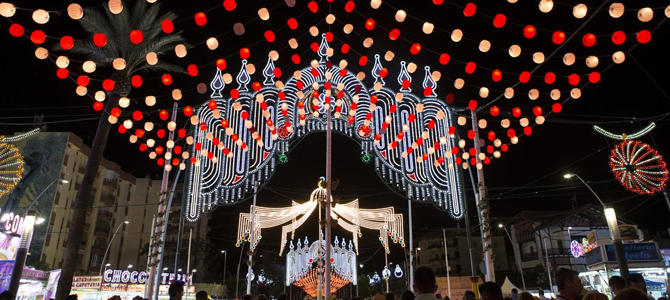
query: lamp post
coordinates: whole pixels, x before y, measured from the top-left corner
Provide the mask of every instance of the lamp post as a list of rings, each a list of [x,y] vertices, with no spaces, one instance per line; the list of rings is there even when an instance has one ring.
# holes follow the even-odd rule
[[[32,207],[43,194],[53,185],[57,182],[65,184],[69,183],[69,180],[60,178],[56,178],[58,179],[53,180],[42,192],[35,197],[35,198],[29,205],[24,212],[23,217],[27,217],[28,213]]]
[[[625,253],[621,239],[616,215],[614,208],[610,205],[603,204],[603,202],[591,187],[578,175],[573,173],[574,174],[565,174],[564,178],[568,179],[575,177],[578,179],[587,187],[600,203],[603,207],[606,220],[609,229],[615,252],[617,263],[619,267],[620,274],[623,278],[627,278],[629,274],[629,270],[626,258],[625,257]]]
[[[37,219],[33,214],[27,215],[24,219],[24,225],[23,232],[21,236],[21,241],[20,246],[17,251],[15,263],[11,275],[9,290],[13,295],[17,294],[19,286],[23,268],[25,265],[25,263],[32,238],[35,224],[42,224],[45,220],[42,218]]]
[[[513,246],[513,248],[515,259],[516,262],[520,272],[522,281],[523,289],[525,292],[526,288],[525,281],[522,266],[521,268],[520,254],[518,250],[517,245],[515,241],[511,236],[506,228],[503,224],[499,224],[498,227],[504,229],[504,230]]]
[[[111,247],[113,241],[116,235],[120,229],[124,224],[129,224],[129,221],[124,221],[118,226],[109,242],[101,263],[101,265],[105,262],[107,255]],[[99,276],[102,275],[102,268],[99,272]],[[129,268],[132,268],[132,265],[129,265]]]
[[[418,267],[419,261],[418,252],[422,250],[420,249],[422,248],[418,247],[415,250],[415,254],[416,264]]]
[[[224,265],[223,278],[222,285],[221,298],[223,298],[224,294],[224,288],[226,288],[226,283],[225,285],[226,279],[226,273],[227,255],[227,250],[223,250],[220,252],[224,254]],[[226,295],[227,293],[227,288],[225,291]]]

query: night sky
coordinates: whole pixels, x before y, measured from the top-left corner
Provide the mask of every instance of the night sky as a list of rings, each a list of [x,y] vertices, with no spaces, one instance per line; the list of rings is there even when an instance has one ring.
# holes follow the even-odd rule
[[[670,112],[668,80],[670,39],[668,25],[661,24],[653,33],[650,44],[639,45],[627,55],[625,62],[604,72],[599,83],[586,87],[581,98],[567,103],[561,113],[549,116],[545,125],[533,127],[533,136],[520,138],[520,142],[484,168],[491,201],[491,217],[502,222],[522,210],[569,210],[575,205],[598,204],[592,194],[575,180],[565,181],[563,174],[573,171],[589,182],[605,203],[615,202],[618,215],[637,223],[643,229],[664,229],[670,226],[668,208],[662,195],[639,196],[627,191],[616,181],[607,164],[610,150],[615,143],[592,130],[594,123],[614,133],[635,132],[655,120],[657,129],[640,139],[668,157],[670,153],[667,116]],[[491,66],[515,73],[535,67],[528,56],[514,60],[498,49],[480,53],[475,44],[464,41],[455,45],[444,32],[427,36],[422,33],[420,23],[409,16],[430,20],[438,27],[449,29],[460,28],[472,40],[489,39],[494,46],[505,48],[518,43],[525,51],[542,51],[547,55],[557,48],[550,40],[552,32],[540,32],[534,40],[526,40],[521,33],[523,26],[530,24],[553,31],[575,32],[585,22],[572,17],[572,5],[556,4],[553,12],[545,15],[537,10],[538,1],[522,0],[513,5],[503,0],[476,0],[477,12],[490,16],[500,13],[507,14],[508,25],[497,30],[486,16],[463,17],[462,8],[468,1],[456,0],[436,8],[430,1],[388,1],[378,10],[371,10],[368,1],[356,1],[357,13],[344,13],[344,1],[335,0],[331,9],[339,19],[330,29],[337,35],[332,47],[338,49],[344,41],[357,50],[345,56],[354,70],[370,72],[371,64],[362,68],[356,64],[359,54],[371,55],[392,49],[398,57],[392,62],[382,61],[395,79],[399,58],[411,59],[420,66],[429,65],[442,72],[443,78],[438,84],[438,97],[444,98],[447,93],[456,93],[456,107],[465,107],[470,99],[479,99],[476,89],[455,90],[449,78],[465,78],[467,83],[490,87],[492,96],[479,102],[484,105],[499,95],[500,91],[518,81],[516,76],[506,74],[500,83],[491,83],[490,71],[482,70],[467,76],[456,60],[475,61],[481,66]],[[218,39],[221,45],[215,52],[196,46],[182,62],[167,54],[179,64],[197,63],[202,66],[198,78],[174,77],[183,90],[193,90],[198,82],[209,83],[214,73],[213,60],[226,56],[231,74],[235,76],[240,65],[237,53],[240,47],[250,47],[259,79],[268,50],[285,48],[276,66],[283,68],[286,79],[296,68],[289,59],[293,52],[302,55],[304,68],[317,55],[309,50],[309,44],[321,40],[305,34],[309,27],[320,22],[319,29],[325,32],[331,26],[321,21],[327,13],[329,2],[321,0],[319,13],[306,13],[306,1],[299,1],[294,8],[288,8],[280,1],[240,1],[235,14],[225,12],[220,1],[198,1],[185,6],[183,1],[165,1],[164,8],[175,10],[183,21],[175,22],[190,44],[197,44],[212,36],[227,33]],[[92,141],[99,114],[91,109],[92,100],[75,94],[76,84],[55,77],[56,67],[51,62],[37,60],[33,54],[35,47],[28,39],[11,37],[7,29],[11,23],[5,21],[0,34],[2,71],[0,102],[0,134],[32,129],[33,115],[43,114],[49,131],[72,131],[88,142]],[[304,203],[325,171],[325,134],[317,133],[293,143],[288,164],[280,165],[265,189],[259,193],[258,204],[266,206],[287,206],[292,199]],[[359,144],[347,137],[334,133],[333,148],[333,177],[341,180],[339,188],[334,194],[344,201],[359,198],[363,207],[372,208],[393,205],[399,213],[407,214],[407,202],[379,179],[373,165],[361,162]],[[579,57],[592,52],[609,56],[615,51],[609,36],[614,31],[636,32],[642,29],[652,30],[667,19],[659,9],[650,23],[637,21],[636,10],[628,10],[621,19],[611,19],[606,10],[601,12],[554,58],[538,69],[537,74],[553,71],[561,75],[569,72],[560,59],[565,52],[573,52]],[[124,136],[112,129],[105,157],[138,177],[149,175],[157,179],[162,170]],[[219,209],[213,213],[211,239],[218,249],[233,249],[238,213],[249,209],[250,201]],[[456,226],[457,222],[428,204],[414,204],[415,239],[437,228]],[[388,29],[400,27],[404,39],[421,42],[425,49],[438,49],[451,53],[452,63],[441,67],[437,61],[438,54],[426,50],[415,57],[409,56],[409,41],[388,41]],[[552,102],[546,94],[534,103],[524,95],[528,88],[520,86],[514,99],[502,99],[495,104],[506,112],[517,106],[528,112],[534,105],[542,105],[547,112]],[[83,36],[78,24],[63,15],[40,27],[50,36]],[[359,260],[383,260],[375,232],[364,232]],[[60,1],[13,1],[18,7],[64,9],[68,4]],[[133,91],[132,97],[169,94],[170,89],[148,81],[146,87]],[[271,251],[279,250],[278,230],[264,232],[263,247]],[[666,7],[668,1],[623,1],[627,8]],[[200,105],[209,99],[192,91],[181,100],[180,105]],[[262,4],[274,9],[269,22],[251,21]],[[593,31],[598,37],[598,44],[590,50],[581,46],[581,35]],[[600,67],[590,70],[578,59],[577,73],[602,72],[612,59],[603,56]],[[198,28],[191,18],[197,11],[207,11],[209,24]],[[299,18],[300,26],[297,31],[279,30],[289,16]],[[151,109],[140,105],[134,107],[156,116],[156,108],[171,107],[172,100],[164,99]],[[364,31],[362,15],[375,17],[379,31]],[[465,171],[465,187],[473,222],[475,208],[469,179]],[[235,22],[250,22],[242,38],[229,32]],[[13,21],[35,28],[27,12],[19,11]],[[273,44],[262,41],[264,30],[276,28],[278,40]],[[406,9],[408,17],[404,23],[395,23],[393,7]],[[307,224],[296,236],[314,235],[315,221]],[[285,47],[287,38],[301,36],[298,50]],[[375,37],[375,46],[369,50],[360,45],[366,36]],[[342,34],[343,23],[355,24],[356,34]],[[423,75],[420,68],[413,76],[418,92]],[[635,36],[631,34],[621,50],[626,51],[634,44]],[[545,92],[551,89],[540,80],[531,85]],[[390,249],[394,258],[401,254],[401,248],[395,245]],[[565,90],[570,88],[564,79],[554,87]],[[496,118],[489,120],[490,127],[501,130]],[[333,233],[349,239],[349,235],[338,229]],[[79,4],[99,5],[99,0]],[[397,88],[395,81],[389,79],[392,90]],[[468,128],[461,128],[460,134],[464,136]],[[489,117],[485,109],[479,117]],[[588,1],[595,8],[600,2]],[[159,78],[158,73],[146,78]],[[335,61],[341,59],[336,50]],[[238,254],[230,252],[235,261]],[[95,75],[104,77],[104,71]]]

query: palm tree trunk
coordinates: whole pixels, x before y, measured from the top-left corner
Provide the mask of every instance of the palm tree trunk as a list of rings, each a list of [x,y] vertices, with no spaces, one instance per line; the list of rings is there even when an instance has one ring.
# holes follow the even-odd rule
[[[91,195],[106,145],[109,133],[112,125],[108,120],[109,112],[113,108],[117,106],[120,95],[116,92],[110,92],[107,103],[99,121],[95,137],[92,144],[86,165],[84,174],[74,205],[72,216],[68,233],[64,259],[58,284],[56,299],[62,300],[70,294],[74,275],[77,264],[80,245],[84,234],[85,225],[88,206],[94,196],[95,195]]]

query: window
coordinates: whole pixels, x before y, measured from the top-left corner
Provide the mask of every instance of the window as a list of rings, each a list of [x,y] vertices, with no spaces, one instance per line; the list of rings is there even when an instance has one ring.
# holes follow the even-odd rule
[[[58,205],[59,204],[60,192],[57,191],[56,194],[54,201],[54,205]]]
[[[55,222],[56,214],[53,212],[52,211],[49,221],[49,225],[53,226]]]
[[[51,234],[47,234],[46,238],[45,239],[45,247],[49,247],[50,244]]]
[[[67,166],[69,158],[70,157],[66,154],[64,158],[63,166]]]
[[[99,263],[101,259],[99,255],[95,254],[92,254],[90,260],[90,267],[94,267],[98,266]]]

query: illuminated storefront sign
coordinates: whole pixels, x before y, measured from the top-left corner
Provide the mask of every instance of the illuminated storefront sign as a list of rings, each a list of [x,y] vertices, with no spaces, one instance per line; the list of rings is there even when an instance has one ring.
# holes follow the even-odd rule
[[[72,289],[99,289],[101,285],[102,280],[102,276],[75,276],[73,279]]]
[[[0,209],[0,229],[7,233],[18,235],[22,235],[24,226],[23,227],[24,222],[24,218],[20,215],[10,212],[6,214],[2,214]]]
[[[144,271],[116,270],[107,269],[104,273],[103,278],[102,276],[103,283],[111,283],[134,284],[145,284],[148,277],[148,273]],[[168,284],[175,280],[187,282],[188,284],[192,284],[191,279],[193,279],[185,274],[163,273],[161,275],[161,284]]]

